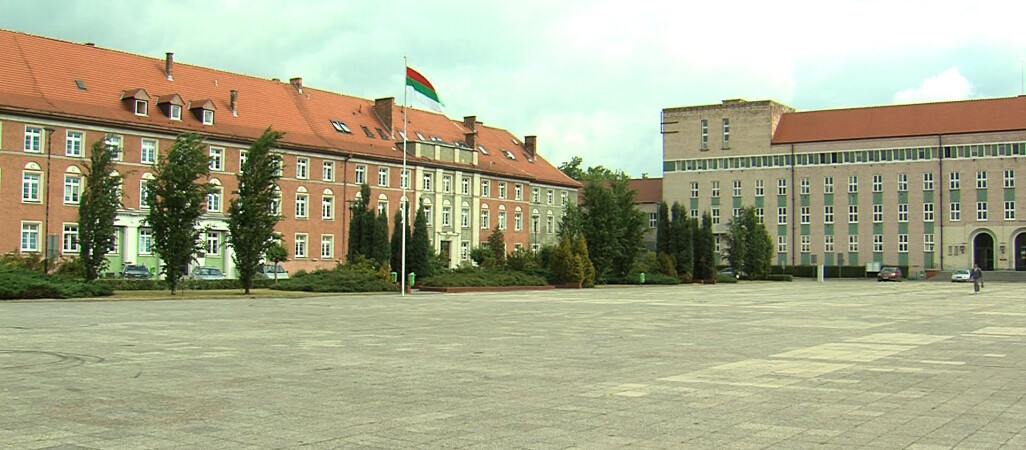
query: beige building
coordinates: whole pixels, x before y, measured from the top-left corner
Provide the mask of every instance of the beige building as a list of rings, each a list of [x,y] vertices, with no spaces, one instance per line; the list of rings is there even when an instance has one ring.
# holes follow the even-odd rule
[[[1026,217],[1017,201],[1017,176],[1026,170],[1026,97],[801,112],[772,101],[726,100],[722,104],[664,109],[662,119],[664,142],[664,200],[685,203],[694,217],[709,211],[719,234],[740,207],[754,205],[776,244],[776,264],[789,266],[818,264],[860,266],[870,262],[906,266],[910,272],[970,267],[976,261],[986,270],[1026,270]]]

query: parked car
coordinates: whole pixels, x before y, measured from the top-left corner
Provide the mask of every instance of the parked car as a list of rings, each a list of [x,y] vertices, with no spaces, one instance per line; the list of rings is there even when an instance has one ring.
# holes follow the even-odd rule
[[[219,269],[215,267],[205,266],[200,266],[193,269],[190,275],[190,279],[199,280],[218,280],[225,279],[224,273]]]
[[[286,270],[282,265],[265,264],[257,267],[256,278],[278,279],[280,280],[289,278],[288,272]]]
[[[958,269],[953,272],[951,276],[951,282],[968,282],[972,281],[971,271],[967,269]]]
[[[718,272],[718,275],[723,276],[728,276],[733,277],[736,279],[740,279],[743,274],[744,273],[740,272],[735,273],[734,269],[729,267],[723,269]]]
[[[887,281],[901,281],[903,277],[901,270],[897,267],[890,266],[888,267],[883,267],[880,271],[877,276],[878,282]]]
[[[125,279],[151,279],[151,274],[149,270],[146,266],[142,265],[126,265],[123,269],[121,277]]]

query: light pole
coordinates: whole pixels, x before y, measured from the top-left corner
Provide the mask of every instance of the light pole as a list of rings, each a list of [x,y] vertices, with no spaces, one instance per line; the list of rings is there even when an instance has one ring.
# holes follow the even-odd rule
[[[45,177],[44,200],[44,231],[43,242],[44,262],[43,273],[48,274],[49,256],[49,237],[48,228],[49,224],[50,196],[50,185],[51,147],[52,135],[56,130],[50,127],[44,127],[47,134],[46,149],[47,153]]]

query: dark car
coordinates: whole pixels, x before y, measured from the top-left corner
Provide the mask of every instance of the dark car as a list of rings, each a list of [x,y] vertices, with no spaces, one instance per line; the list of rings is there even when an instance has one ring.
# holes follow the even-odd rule
[[[735,272],[733,268],[728,267],[721,270],[718,273],[719,276],[727,276],[732,277],[736,279],[740,279],[744,275],[743,272]]]
[[[883,267],[880,271],[877,276],[878,282],[887,281],[901,281],[903,277],[901,270],[897,267]]]
[[[146,266],[142,265],[126,265],[123,269],[122,278],[127,279],[151,279],[151,274],[149,270]]]

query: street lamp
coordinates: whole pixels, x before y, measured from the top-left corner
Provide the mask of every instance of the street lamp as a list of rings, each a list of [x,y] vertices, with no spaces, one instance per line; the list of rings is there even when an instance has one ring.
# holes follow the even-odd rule
[[[49,244],[49,237],[48,228],[49,224],[50,196],[50,186],[51,148],[52,135],[56,130],[50,127],[44,127],[47,134],[46,148],[47,154],[45,178],[44,197],[44,237],[43,241],[44,263],[43,270],[44,274],[48,274],[49,256],[50,251]]]

